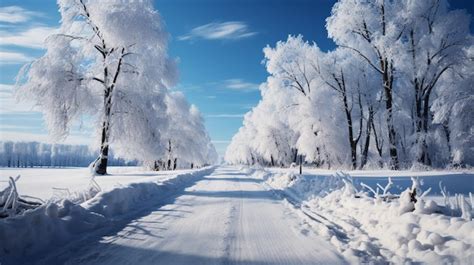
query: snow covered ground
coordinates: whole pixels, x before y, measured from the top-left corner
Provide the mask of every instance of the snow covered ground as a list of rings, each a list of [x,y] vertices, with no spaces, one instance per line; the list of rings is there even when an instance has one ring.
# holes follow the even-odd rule
[[[470,172],[397,172],[385,171],[340,173],[332,171],[306,170],[303,176],[295,175],[296,169],[271,169],[256,171],[252,176],[265,180],[265,184],[279,196],[287,200],[291,206],[300,211],[316,231],[337,247],[347,260],[352,263],[366,262],[371,263],[389,263],[400,264],[411,263],[444,264],[474,264],[474,226],[472,206],[473,202],[472,197],[451,197],[448,205],[433,202],[432,197],[442,201],[437,194],[440,179],[451,193],[465,194],[474,193],[474,174]],[[381,185],[379,196],[388,182],[388,176],[392,176],[393,186],[387,190],[393,194],[400,194],[400,198],[391,199],[376,198],[356,183],[364,182],[373,189],[377,190],[377,183]],[[423,196],[415,203],[410,202],[410,194],[405,190],[413,185],[410,176],[417,176],[420,184],[418,194],[431,188],[436,196]],[[349,174],[354,181],[350,182]],[[465,212],[458,209],[464,207]]]
[[[181,172],[177,176],[166,172],[146,172],[136,168],[112,168],[112,176],[96,177],[103,190],[85,202],[57,201],[17,217],[0,220],[0,263],[5,264],[252,264],[260,265],[275,264],[385,264],[389,263],[474,264],[474,220],[455,211],[452,216],[427,198],[419,199],[416,204],[411,203],[405,191],[399,198],[389,201],[356,191],[360,187],[351,185],[344,173],[334,178],[335,171],[305,170],[303,177],[293,174],[296,169],[261,169],[231,166]],[[44,198],[52,194],[34,190],[35,185],[43,176],[47,181],[36,189],[48,189],[60,185],[71,189],[88,186],[87,170],[73,169],[21,169],[23,178],[18,181],[19,188]],[[393,186],[392,192],[400,195],[398,184],[403,186],[406,176],[424,176],[423,190],[435,182],[428,178],[439,178],[456,193],[455,187],[473,189],[470,181],[474,176],[471,172],[381,172],[348,172],[357,180],[360,176],[371,187],[378,179],[383,187],[386,183],[384,176],[393,176],[393,183],[398,178],[403,181]],[[462,178],[463,185],[451,185],[454,178]],[[13,171],[3,169],[2,174],[15,175]]]
[[[173,194],[213,171],[213,167],[200,169],[186,172],[139,173],[134,169],[127,168],[111,170],[117,172],[115,183],[112,179],[114,175],[96,178],[105,178],[97,182],[105,184],[101,191],[90,192],[89,187],[90,178],[86,178],[87,169],[62,169],[55,173],[53,169],[46,169],[52,174],[43,186],[38,186],[37,189],[45,188],[49,190],[52,186],[61,185],[74,188],[75,192],[60,195],[64,198],[56,198],[48,199],[47,203],[33,210],[27,211],[23,214],[8,218],[0,219],[0,264],[15,264],[34,263],[46,253],[90,234],[103,233],[112,227],[128,222],[134,217],[148,210],[151,206],[155,206],[160,203],[162,199]],[[32,169],[26,180],[34,180],[33,184],[25,182],[24,191],[29,191],[35,194],[35,184],[45,172],[41,169]],[[77,176],[71,178],[72,184],[60,173]],[[20,187],[18,187],[20,195],[30,195],[22,192]],[[79,190],[81,186],[88,190]],[[41,192],[36,191],[39,196]]]
[[[17,185],[20,194],[26,194],[47,200],[54,196],[61,195],[66,191],[63,189],[68,189],[71,193],[85,190],[89,186],[91,174],[89,168],[79,167],[72,167],[70,168],[0,168],[0,190],[3,189],[9,176],[16,177],[14,176],[21,175]],[[131,183],[163,180],[175,175],[189,172],[192,170],[160,171],[147,171],[141,167],[108,167],[109,175],[101,176],[97,176],[95,179],[100,186],[102,190],[109,190],[114,187],[126,185]],[[56,190],[52,188],[59,188],[62,190]]]
[[[401,171],[385,170],[349,170],[343,172],[348,174],[353,178],[356,185],[358,186],[363,183],[377,190],[377,184],[384,186],[388,183],[388,177],[392,177],[393,185],[390,191],[394,194],[398,194],[402,192],[406,189],[412,186],[411,176],[420,180],[420,188],[424,191],[430,188],[430,192],[425,197],[440,203],[444,203],[444,199],[440,188],[440,184],[450,196],[457,194],[461,194],[468,197],[470,193],[474,194],[474,170],[464,170],[446,171],[448,170],[419,171],[399,170]],[[333,176],[337,171],[331,170],[308,168],[303,168],[303,175],[313,178],[325,178]],[[285,174],[292,173],[297,174],[300,170],[297,168],[290,169],[274,168],[267,168],[268,171],[277,174]]]

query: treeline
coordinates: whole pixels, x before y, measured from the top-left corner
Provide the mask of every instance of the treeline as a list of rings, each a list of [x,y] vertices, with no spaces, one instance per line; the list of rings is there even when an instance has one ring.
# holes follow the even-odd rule
[[[461,167],[474,165],[474,88],[474,39],[469,29],[470,16],[464,10],[450,10],[448,0],[407,1],[351,0],[339,0],[334,6],[326,25],[329,37],[336,43],[337,48],[331,51],[321,51],[316,43],[304,41],[302,36],[289,36],[286,41],[279,41],[274,48],[267,46],[264,50],[266,67],[269,77],[261,86],[262,101],[246,115],[243,125],[233,138],[225,157],[229,163],[260,164],[274,166],[287,166],[302,159],[306,163],[319,167],[345,167],[350,168],[385,167],[393,169],[408,168],[413,166],[430,167]]]
[[[0,167],[16,167],[20,168],[33,167],[87,167],[97,156],[98,150],[91,150],[88,146],[84,145],[49,144],[37,142],[24,142],[2,141],[0,144]],[[120,158],[114,157],[113,154],[109,154],[109,164],[115,166],[129,166],[136,165],[137,161],[126,161]]]

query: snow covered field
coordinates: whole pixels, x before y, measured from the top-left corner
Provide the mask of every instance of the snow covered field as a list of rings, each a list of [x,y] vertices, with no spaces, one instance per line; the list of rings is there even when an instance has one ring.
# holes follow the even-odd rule
[[[89,168],[80,167],[72,168],[0,168],[0,191],[7,185],[7,180],[9,176],[16,177],[14,176],[21,175],[17,185],[20,194],[26,194],[40,198],[44,200],[48,200],[55,195],[60,195],[67,191],[62,189],[68,189],[71,193],[85,190],[89,186],[91,174]],[[97,176],[95,179],[100,186],[102,190],[109,190],[114,187],[126,185],[135,182],[145,182],[163,180],[174,175],[190,172],[190,170],[162,171],[147,171],[140,167],[109,167],[109,175],[101,176]],[[56,190],[52,188],[59,188],[63,190]]]
[[[87,169],[37,169],[25,170],[25,175],[30,176],[23,179],[25,191],[29,191],[39,196],[48,194],[53,186],[61,185],[72,190],[69,194],[61,194],[62,198],[48,198],[44,197],[47,202],[36,209],[26,211],[21,215],[0,219],[0,264],[15,264],[34,263],[47,253],[79,239],[84,236],[105,233],[112,227],[120,226],[152,207],[162,203],[162,200],[213,171],[214,167],[209,167],[190,171],[185,171],[144,173],[136,168],[117,168],[113,170],[116,174],[117,178],[113,180],[114,175],[102,176],[104,179],[98,181],[104,186],[100,190],[90,191]],[[35,186],[44,173],[51,173],[48,181],[49,185]],[[71,176],[72,184],[63,175]],[[31,195],[23,193],[18,186],[20,195]],[[40,191],[44,188],[49,191]],[[27,182],[33,180],[31,184]]]
[[[0,263],[5,264],[180,264],[359,264],[413,263],[442,264],[472,264],[474,260],[474,222],[472,216],[461,216],[461,212],[446,212],[443,205],[432,202],[427,198],[419,198],[416,204],[411,203],[406,192],[393,199],[374,198],[370,192],[362,193],[358,185],[348,185],[347,175],[333,171],[305,170],[303,177],[292,173],[296,169],[269,169],[228,166],[190,171],[168,172],[148,172],[135,168],[112,168],[110,176],[97,177],[97,181],[104,190],[85,202],[75,203],[67,200],[51,203],[17,217],[0,220]],[[18,181],[19,188],[46,199],[52,187],[61,186],[77,190],[88,185],[86,169],[71,168],[67,169],[21,169],[23,177]],[[433,182],[428,178],[440,179],[456,193],[455,187],[473,189],[473,185],[466,185],[474,176],[472,172],[362,172],[349,172],[356,180],[360,178],[370,186],[377,182],[385,187],[384,176],[393,175],[393,193],[397,195],[405,180],[397,184],[397,178],[416,175],[426,180],[419,190],[426,190]],[[2,169],[2,176],[9,175],[16,170]],[[464,187],[456,184],[456,178],[463,178]],[[35,184],[42,178],[47,179],[42,187]],[[466,208],[471,205],[466,197]]]

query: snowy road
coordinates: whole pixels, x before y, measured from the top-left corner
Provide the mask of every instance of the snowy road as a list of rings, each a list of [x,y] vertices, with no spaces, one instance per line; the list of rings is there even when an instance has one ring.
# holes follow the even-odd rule
[[[139,217],[128,222],[106,236],[84,239],[89,243],[67,250],[61,250],[43,259],[42,263],[52,264],[57,263],[64,264],[259,264],[341,264],[345,262],[333,245],[306,229],[296,214],[270,191],[265,190],[258,179],[251,178],[231,167],[221,167],[216,169],[212,175],[205,177],[193,185],[169,198],[167,204],[147,211]]]

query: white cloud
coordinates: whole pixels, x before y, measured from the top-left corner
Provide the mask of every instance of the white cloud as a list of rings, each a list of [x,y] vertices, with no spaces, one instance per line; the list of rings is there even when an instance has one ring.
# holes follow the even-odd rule
[[[26,55],[22,53],[5,51],[0,51],[0,64],[21,64],[32,61],[35,58]]]
[[[15,23],[20,23],[25,22],[33,18],[34,17],[42,16],[42,13],[27,10],[21,7],[17,6],[6,6],[4,7],[0,7],[0,22]]]
[[[0,131],[1,141],[33,141],[49,143],[53,143],[50,136],[46,133],[34,133],[6,131]],[[81,135],[72,135],[68,136],[65,140],[60,142],[64,144],[83,144],[87,145],[92,143],[93,141],[90,135]]]
[[[1,38],[0,39],[0,45],[3,46],[7,46],[7,45],[24,47],[29,48],[40,49],[44,48],[44,43],[47,37],[56,32],[57,28],[45,26],[36,26],[27,29],[23,31],[0,31]]]
[[[12,92],[14,86],[9,84],[0,84],[0,93],[11,93],[11,90]]]
[[[246,82],[241,79],[228,79],[223,82],[225,88],[227,88],[235,90],[258,90],[259,86],[259,84],[254,83]]]
[[[223,39],[234,40],[251,37],[257,34],[256,32],[251,32],[248,27],[246,23],[238,21],[229,21],[220,23],[216,22],[203,25],[197,27],[192,29],[189,33],[178,37],[179,41],[180,40],[204,39],[209,40],[219,40]]]
[[[211,118],[243,118],[244,116],[244,114],[208,114],[210,115],[206,115],[206,117]]]
[[[13,85],[5,84],[0,84],[0,114],[13,113],[18,113],[29,112],[34,111],[34,105],[30,102],[17,102],[13,94]]]

